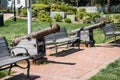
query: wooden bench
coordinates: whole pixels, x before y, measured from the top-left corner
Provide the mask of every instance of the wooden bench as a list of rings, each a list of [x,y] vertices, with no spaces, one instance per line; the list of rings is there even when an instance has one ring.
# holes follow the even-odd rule
[[[109,23],[107,24],[102,28],[105,36],[105,38],[103,42],[105,42],[105,41],[108,35],[108,37],[114,37],[114,41],[116,41],[116,38],[119,34],[120,36],[120,31],[117,31],[114,24],[113,23]]]
[[[29,57],[27,49],[22,47],[14,47],[10,49],[8,46],[8,44],[5,37],[0,37],[0,71],[7,69],[9,69],[8,76],[10,74],[12,67],[19,67],[23,69],[27,69],[27,78],[29,78],[29,76],[30,72],[29,74],[30,69],[30,65],[29,58],[31,57]],[[26,52],[15,55],[14,51],[11,50],[14,50],[16,48],[22,48],[20,49],[25,51]],[[23,67],[17,64],[17,62],[23,61],[23,60],[27,61],[27,66],[25,67]]]
[[[60,28],[60,31],[56,33],[45,36],[45,44],[54,44],[55,45],[56,55],[57,56],[58,47],[60,44],[61,43],[67,43],[67,47],[70,46],[68,45],[74,43],[72,42],[77,42],[78,44],[78,49],[80,49],[80,45],[79,47],[80,43],[80,37],[69,37],[68,35],[65,27],[61,27],[63,28]]]

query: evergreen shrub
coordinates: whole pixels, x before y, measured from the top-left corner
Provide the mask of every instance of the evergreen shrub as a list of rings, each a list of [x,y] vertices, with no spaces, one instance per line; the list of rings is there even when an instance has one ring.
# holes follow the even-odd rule
[[[65,18],[64,21],[66,23],[71,23],[71,19],[67,18]]]
[[[26,17],[27,15],[27,9],[26,8],[22,8],[21,11],[20,16]]]
[[[55,21],[57,22],[61,22],[62,20],[62,15],[58,14],[57,13],[54,17]]]
[[[48,13],[50,12],[50,6],[45,4],[33,4],[32,7],[32,15],[33,17],[37,17],[37,16],[41,10],[43,10]]]

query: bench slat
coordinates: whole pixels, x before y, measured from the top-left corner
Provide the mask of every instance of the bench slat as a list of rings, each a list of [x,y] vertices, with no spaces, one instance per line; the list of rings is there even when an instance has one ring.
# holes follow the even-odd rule
[[[8,50],[7,49],[9,48],[4,47],[6,48],[0,48],[0,58],[5,56],[9,56],[10,55]],[[6,50],[5,51],[5,49],[6,49]]]
[[[54,34],[50,34],[46,36],[45,37],[45,42],[50,41],[54,41],[55,40],[54,36],[56,36]]]
[[[4,57],[0,58],[0,67],[5,66],[10,64],[15,63],[19,61],[26,60],[24,59],[29,59],[31,57],[27,56],[23,57],[24,56],[17,56],[13,57],[9,56]]]
[[[59,43],[64,42],[73,41],[77,39],[79,39],[79,37],[69,37],[71,38],[67,38],[57,39],[56,42]]]
[[[58,33],[55,33],[55,37],[56,39],[60,39],[68,37],[65,27],[62,27]]]
[[[8,46],[7,42],[5,38],[6,37],[1,37],[0,40],[0,46],[3,47],[4,46]]]
[[[112,24],[106,24],[104,28],[103,26],[103,31],[104,29],[105,33],[110,32],[114,32],[115,30],[115,26]]]
[[[6,41],[5,37],[1,37],[0,40],[0,58],[6,56],[10,55],[9,54],[9,50],[8,45]]]

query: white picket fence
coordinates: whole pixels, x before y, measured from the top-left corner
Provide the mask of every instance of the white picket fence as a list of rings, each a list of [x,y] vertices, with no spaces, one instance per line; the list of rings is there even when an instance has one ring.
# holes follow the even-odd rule
[[[83,8],[87,11],[85,12],[97,12],[97,7],[93,6],[86,6],[88,7],[79,7],[78,9],[82,8],[83,10]]]
[[[94,6],[89,6],[85,7],[80,7],[77,9],[82,8],[83,8],[87,11],[85,12],[99,12],[97,11],[102,12],[109,12],[107,10],[108,6],[105,6],[101,7],[103,6],[98,7]],[[112,11],[114,13],[115,12],[119,13],[120,11],[120,4],[115,6],[110,6],[111,13]]]

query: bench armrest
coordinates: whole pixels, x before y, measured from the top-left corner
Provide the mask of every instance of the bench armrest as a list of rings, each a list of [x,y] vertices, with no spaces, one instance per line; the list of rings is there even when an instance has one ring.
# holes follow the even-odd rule
[[[19,55],[24,56],[25,56],[29,55],[28,50],[24,47],[12,47],[10,50],[10,54],[12,57],[17,56],[21,56]]]

